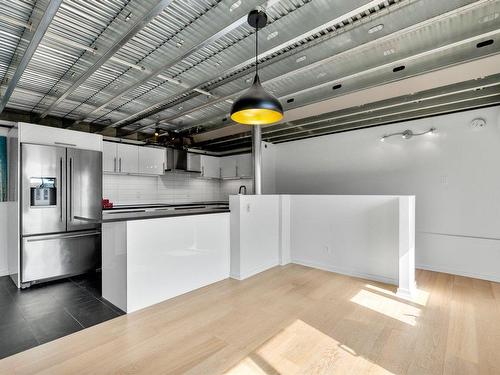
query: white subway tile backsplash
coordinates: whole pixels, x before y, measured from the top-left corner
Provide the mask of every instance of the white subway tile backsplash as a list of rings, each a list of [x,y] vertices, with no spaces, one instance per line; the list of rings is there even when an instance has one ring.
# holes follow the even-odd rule
[[[182,172],[169,172],[162,176],[146,176],[105,174],[103,177],[103,196],[116,204],[167,203],[183,203],[201,201],[224,201],[228,200],[229,195],[237,194],[240,185],[246,185],[248,194],[251,194],[252,186],[252,179],[232,180],[219,180],[203,179],[194,174]]]

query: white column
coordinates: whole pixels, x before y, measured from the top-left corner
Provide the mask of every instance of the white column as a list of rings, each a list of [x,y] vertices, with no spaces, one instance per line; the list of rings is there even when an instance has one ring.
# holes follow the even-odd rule
[[[403,196],[399,198],[399,283],[397,293],[397,295],[406,298],[410,298],[413,296],[416,289],[415,276],[415,196]]]
[[[290,229],[291,221],[290,223],[291,205],[291,199],[290,195],[279,195],[280,201],[280,265],[285,265],[291,263],[291,246]]]
[[[253,156],[253,177],[254,175],[253,184],[253,190],[255,195],[262,195],[261,166],[262,161],[261,142],[261,126],[257,125],[254,125],[252,130],[253,140],[253,146],[252,150]]]

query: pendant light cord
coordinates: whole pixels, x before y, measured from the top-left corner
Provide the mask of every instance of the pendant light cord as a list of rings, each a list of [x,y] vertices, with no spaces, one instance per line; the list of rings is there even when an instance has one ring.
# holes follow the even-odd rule
[[[258,25],[258,21],[257,20],[256,33],[256,45],[255,50],[256,50],[255,54],[256,68],[256,76],[258,76],[258,33],[259,29]]]

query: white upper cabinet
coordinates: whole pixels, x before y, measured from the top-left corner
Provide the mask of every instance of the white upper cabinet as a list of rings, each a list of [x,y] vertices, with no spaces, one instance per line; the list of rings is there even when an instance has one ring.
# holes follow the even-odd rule
[[[103,158],[102,156],[103,164],[103,171],[106,172],[117,172],[117,145],[116,143],[108,142],[103,142]]]
[[[236,162],[236,158],[233,156],[228,156],[224,157],[221,157],[220,160],[221,174],[221,178],[225,179],[232,178],[236,178],[237,176],[236,172],[237,168],[236,167],[237,163]]]
[[[250,154],[242,154],[236,156],[237,170],[237,177],[245,178],[249,178],[252,177],[252,155]]]
[[[117,165],[118,163],[117,171],[120,173],[130,173],[135,174],[139,172],[139,146],[117,143]]]
[[[251,154],[241,154],[237,155],[222,157],[220,158],[221,174],[221,178],[225,179],[236,178],[251,178],[253,173],[252,172],[252,159]]]
[[[89,150],[102,151],[103,145],[103,137],[101,135],[51,127],[21,122],[18,125],[18,130],[19,142],[26,143],[31,143],[53,145],[61,147],[76,148]]]
[[[138,147],[138,172],[141,174],[159,175],[163,175],[165,170],[166,156],[165,149],[156,148],[148,147]]]
[[[221,178],[221,166],[220,159],[222,158],[211,156],[205,155],[201,155],[201,177],[210,178],[215,178],[217,179]]]

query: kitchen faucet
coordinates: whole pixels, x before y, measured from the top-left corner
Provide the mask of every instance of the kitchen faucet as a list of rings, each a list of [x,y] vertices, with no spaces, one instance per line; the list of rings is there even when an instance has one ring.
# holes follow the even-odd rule
[[[245,185],[241,185],[239,188],[239,190],[238,194],[241,195],[242,193],[242,190],[244,190],[244,193],[243,194],[246,195],[247,193],[247,189]]]

